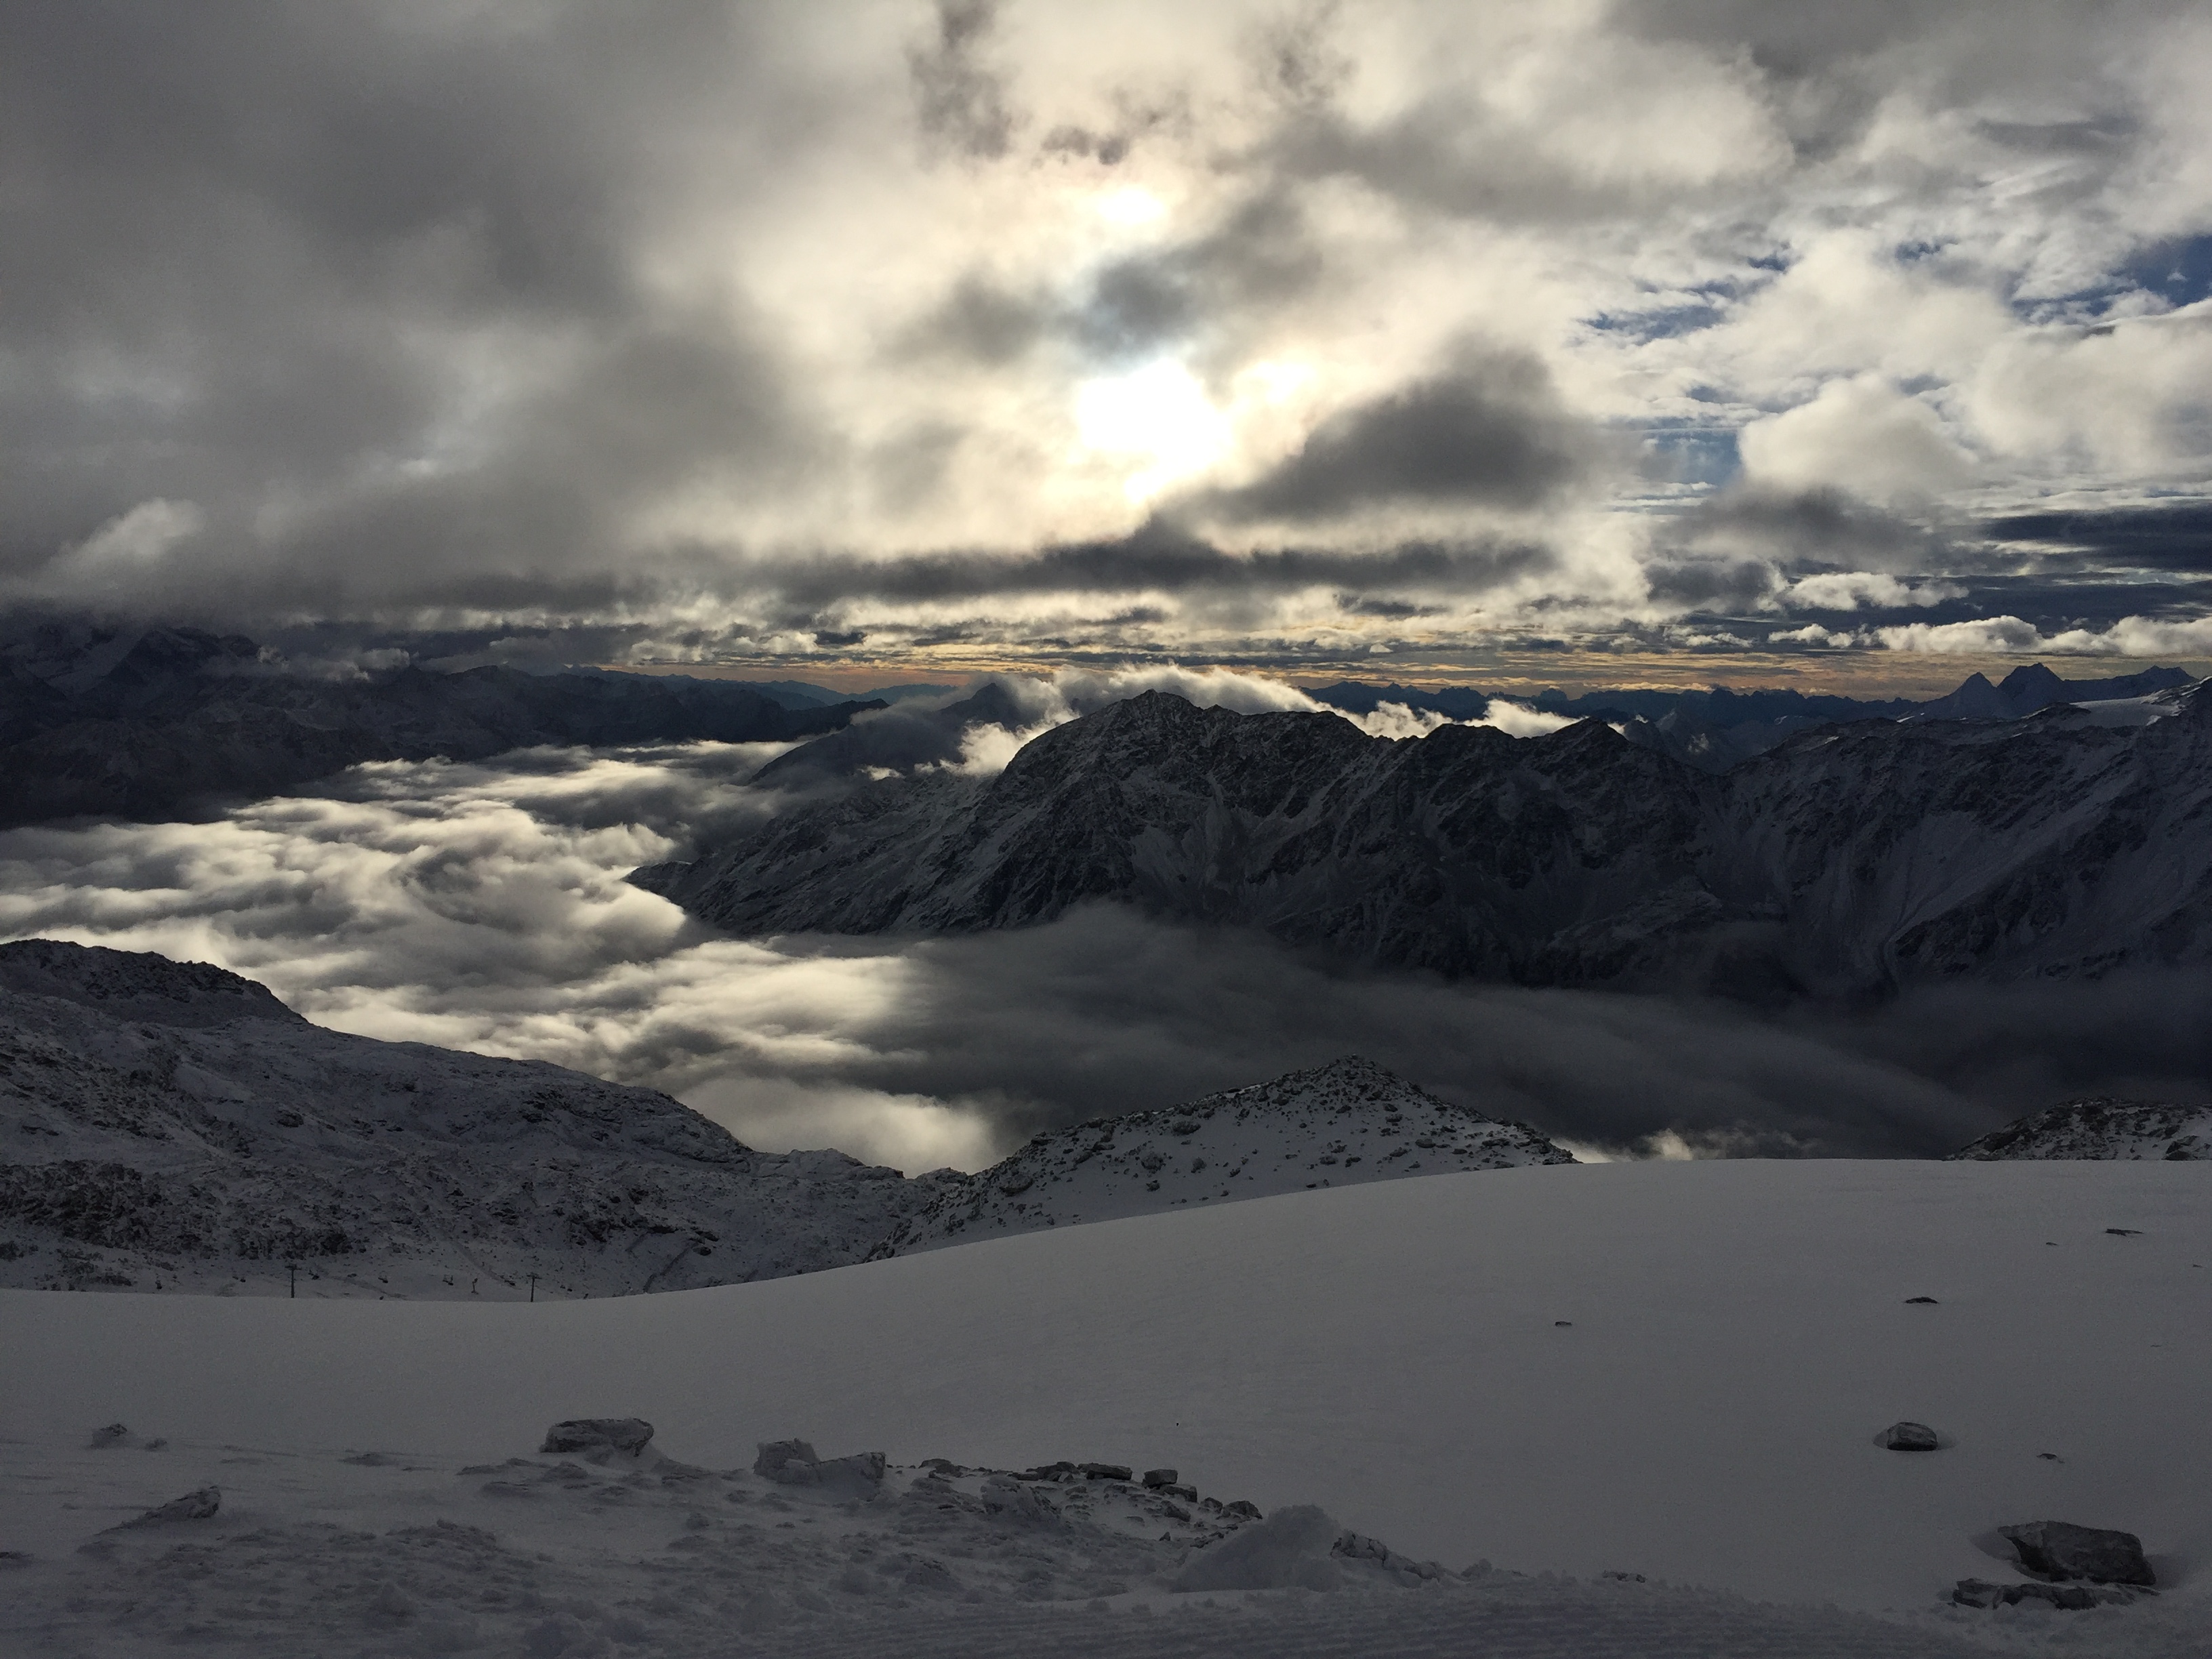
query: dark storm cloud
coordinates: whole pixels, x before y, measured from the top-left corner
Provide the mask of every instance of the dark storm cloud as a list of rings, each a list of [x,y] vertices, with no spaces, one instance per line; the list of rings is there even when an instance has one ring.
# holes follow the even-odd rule
[[[2162,506],[2129,509],[2017,514],[1990,520],[1980,526],[1981,532],[1999,544],[2030,544],[2039,560],[2099,567],[2128,567],[2184,574],[2212,573],[2212,502],[2192,501]]]
[[[816,441],[775,355],[726,308],[673,305],[636,283],[632,240],[662,199],[647,118],[712,100],[739,130],[769,136],[785,114],[759,80],[768,59],[739,9],[659,3],[630,11],[436,12],[340,4],[275,11],[242,4],[149,9],[91,3],[9,9],[0,18],[0,102],[9,185],[0,207],[0,278],[11,374],[0,394],[0,439],[13,457],[0,558],[21,575],[137,501],[162,498],[204,504],[198,580],[241,580],[276,605],[311,607],[407,591],[461,569],[520,575],[599,551],[610,514],[699,473],[792,467]],[[280,501],[295,522],[283,569],[252,555],[258,514]],[[131,572],[134,598],[161,603],[160,574]],[[500,392],[515,369],[538,387],[515,407]]]
[[[934,38],[926,46],[916,46],[908,54],[920,125],[926,137],[957,154],[981,161],[1006,155],[1020,120],[1001,76],[988,64],[988,50],[997,21],[998,0],[938,0]]]
[[[1231,520],[1322,520],[1376,504],[1443,502],[1535,507],[1590,471],[1609,448],[1597,428],[1561,408],[1544,365],[1522,353],[1470,351],[1445,373],[1341,411],[1322,422],[1295,453],[1247,486],[1205,496],[1203,509]]]
[[[787,605],[807,611],[848,599],[914,603],[1036,595],[1160,592],[1180,595],[1271,595],[1327,586],[1371,593],[1405,592],[1476,593],[1547,566],[1555,556],[1535,543],[1502,541],[1446,545],[1413,544],[1374,554],[1298,549],[1233,555],[1162,525],[1124,540],[1054,548],[1021,557],[953,553],[872,561],[827,557],[749,567],[743,580],[756,594],[773,593]]]

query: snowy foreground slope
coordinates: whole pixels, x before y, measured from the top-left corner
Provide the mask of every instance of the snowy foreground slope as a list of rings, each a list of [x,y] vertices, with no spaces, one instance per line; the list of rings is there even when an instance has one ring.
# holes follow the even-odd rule
[[[1949,1156],[1955,1159],[2160,1159],[2175,1161],[2212,1160],[2212,1108],[2096,1097],[2067,1102],[2033,1114],[1979,1139]]]
[[[301,1296],[529,1297],[534,1273],[539,1295],[611,1295],[773,1276],[860,1260],[937,1188],[832,1152],[761,1154],[669,1097],[558,1067],[348,1036],[309,1024],[257,984],[220,969],[154,957],[34,939],[0,946],[0,1283],[41,1287],[285,1292],[296,1260]]]
[[[902,1226],[882,1253],[896,1254],[1048,1227],[1145,1214],[1182,1206],[1384,1180],[1409,1175],[1572,1163],[1573,1157],[1526,1126],[1504,1123],[1438,1099],[1370,1060],[1348,1057],[1259,1085],[1208,1096],[1164,1110],[1126,1114],[1038,1135],[1018,1152],[963,1182],[945,1182],[940,1195]]]
[[[1826,1655],[2202,1655],[2212,1640],[2212,1217],[2199,1164],[2178,1163],[1743,1163],[1525,1168],[1337,1188],[984,1242],[795,1278],[664,1296],[526,1305],[0,1294],[0,1550],[16,1551],[0,1595],[0,1650],[25,1653],[564,1653]],[[1189,1545],[1226,1515],[1182,1501],[1185,1525],[1119,1485],[1012,1481],[991,1510],[980,1471],[1087,1461],[1172,1468],[1206,1498],[1307,1504],[1413,1561],[1497,1571],[1408,1580],[1348,1558],[1342,1589],[1177,1593]],[[2082,1613],[1939,1607],[1960,1578],[2020,1582],[1992,1529],[2044,1519],[2137,1533],[2162,1586],[2156,1597]],[[539,1452],[553,1420],[635,1413],[658,1428],[651,1449],[714,1472],[750,1468],[757,1443],[798,1434],[831,1455],[882,1449],[892,1461],[879,1500]],[[217,1516],[112,1533],[102,1530],[210,1482],[222,1490]],[[1932,1454],[1886,1452],[1875,1437],[1900,1417],[1933,1425],[1951,1443]],[[967,1470],[915,1495],[933,1455]]]

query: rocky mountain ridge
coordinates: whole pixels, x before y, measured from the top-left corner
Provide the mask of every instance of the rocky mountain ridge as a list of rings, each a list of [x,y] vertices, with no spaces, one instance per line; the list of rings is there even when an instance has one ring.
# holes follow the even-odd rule
[[[207,965],[44,940],[0,945],[0,1285],[285,1293],[296,1261],[300,1295],[495,1298],[618,1294],[777,1277],[860,1260],[936,1192],[937,1176],[909,1180],[831,1151],[761,1154],[669,1097],[550,1066],[354,1036],[312,1025],[255,983]]]
[[[611,744],[679,741],[788,741],[836,731],[875,702],[790,708],[750,687],[723,682],[611,673],[532,675],[495,665],[444,674],[406,666],[349,679],[305,678],[264,661],[252,641],[187,629],[88,630],[52,627],[11,642],[0,658],[0,828],[90,814],[149,819],[177,816],[223,799],[267,796],[369,760],[482,759],[509,750],[541,744]]]
[[[1951,1159],[1981,1161],[2021,1160],[2212,1161],[2212,1107],[2116,1099],[2100,1097],[2068,1101],[2035,1113],[1982,1137],[1948,1156]]]
[[[0,1286],[274,1294],[305,1296],[503,1299],[617,1295],[787,1276],[981,1237],[1322,1185],[1572,1159],[1533,1131],[1447,1105],[1366,1060],[1352,1060],[1172,1108],[1042,1133],[1009,1159],[974,1176],[945,1169],[910,1178],[831,1151],[760,1153],[669,1097],[550,1066],[349,1036],[311,1024],[256,983],[212,966],[47,940],[0,945]]]
[[[1527,1126],[1501,1122],[1441,1100],[1364,1058],[1348,1056],[1326,1065],[1163,1109],[1121,1115],[1040,1134],[1009,1158],[959,1183],[947,1182],[930,1203],[907,1220],[879,1254],[904,1255],[981,1238],[1324,1187],[1351,1185],[1412,1175],[1573,1163],[1574,1158]]]
[[[1238,714],[1152,691],[1044,732],[990,778],[933,771],[876,779],[781,813],[688,864],[652,866],[632,878],[732,932],[960,933],[1043,922],[1085,902],[1120,902],[1172,918],[1247,926],[1357,962],[1531,984],[1685,987],[1772,1001],[1804,994],[1856,997],[1947,976],[2096,975],[2128,963],[2200,963],[2212,957],[2212,681],[2140,698],[2122,722],[2069,705],[2014,721],[1863,721],[1811,730],[1723,775],[1701,772],[1588,720],[1542,737],[1517,739],[1493,728],[1448,725],[1417,740],[1371,738],[1333,714]]]

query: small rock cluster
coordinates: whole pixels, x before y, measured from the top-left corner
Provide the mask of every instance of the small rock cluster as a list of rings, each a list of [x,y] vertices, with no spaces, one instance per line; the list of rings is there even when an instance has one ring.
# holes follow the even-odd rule
[[[2063,1610],[2083,1610],[2100,1605],[2133,1601],[2139,1592],[2154,1593],[2155,1577],[2136,1535],[2124,1531],[2089,1528],[2063,1522],[2043,1521],[1998,1528],[1998,1534],[2012,1545],[2021,1570],[2038,1582],[2005,1586],[1978,1579],[1960,1580],[1951,1599],[1958,1605],[1986,1608],[2035,1600]]]

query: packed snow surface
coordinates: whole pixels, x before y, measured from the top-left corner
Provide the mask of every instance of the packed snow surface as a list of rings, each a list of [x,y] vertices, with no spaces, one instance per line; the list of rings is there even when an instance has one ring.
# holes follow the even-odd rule
[[[793,1278],[659,1296],[526,1305],[0,1293],[0,1550],[10,1551],[0,1644],[9,1653],[536,1653],[1603,1654],[2201,1656],[2212,1629],[2212,1420],[2202,1408],[2212,1334],[2212,1214],[2196,1164],[1743,1162],[1523,1168],[1334,1188],[987,1241]],[[2022,1582],[1994,1529],[2047,1519],[2137,1534],[2159,1578],[2155,1596],[2085,1612],[1942,1606],[1959,1579]],[[1234,1498],[1269,1513],[1306,1504],[1384,1553],[1320,1556],[1322,1522],[1294,1517],[1273,1572],[1343,1588],[1182,1591],[1201,1526],[1225,1529]],[[798,1436],[836,1455],[887,1453],[879,1498],[769,1483],[749,1473],[760,1443]],[[601,1463],[537,1449],[550,1422],[634,1415],[657,1428],[647,1455]],[[1111,1475],[1081,1483],[1021,1477],[1060,1461],[1174,1471],[1197,1503]],[[110,1534],[106,1529],[212,1484],[219,1514]],[[1899,1419],[1930,1425],[1943,1449],[1898,1454],[1876,1443]],[[1401,1580],[1390,1559],[1448,1570]]]
[[[886,1253],[899,1253],[1042,1228],[1419,1174],[1573,1162],[1573,1157],[1523,1125],[1503,1123],[1438,1099],[1371,1061],[1350,1057],[1258,1085],[1209,1096],[1163,1110],[1126,1114],[1038,1135],[1007,1159],[959,1183],[946,1182],[931,1205],[902,1226]]]
[[[2212,1160],[2212,1107],[2093,1097],[2067,1102],[2031,1115],[1979,1139],[1950,1156],[1955,1159]]]

